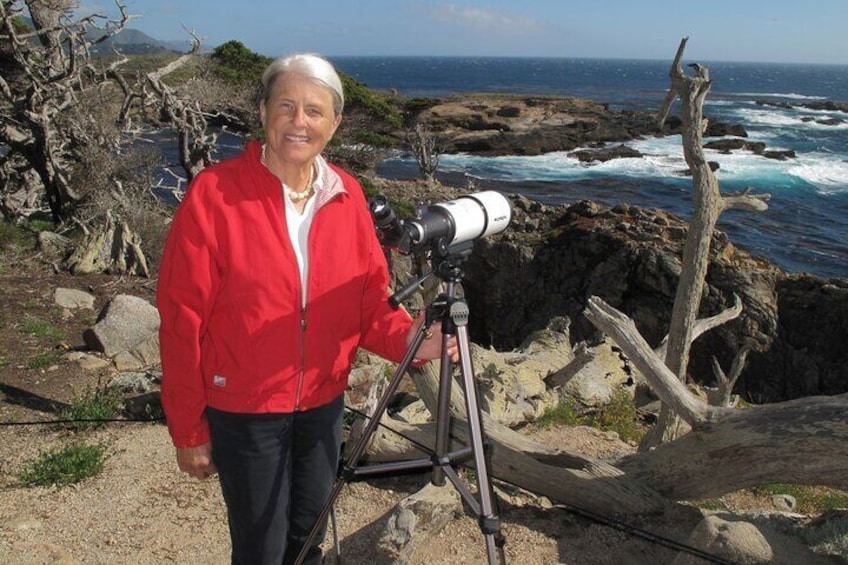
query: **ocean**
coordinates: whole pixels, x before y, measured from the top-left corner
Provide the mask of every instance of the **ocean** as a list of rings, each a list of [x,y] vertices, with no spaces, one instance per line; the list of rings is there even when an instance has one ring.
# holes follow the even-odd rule
[[[713,83],[703,109],[706,118],[744,125],[751,141],[764,141],[769,149],[795,151],[797,157],[781,162],[741,151],[726,155],[707,150],[707,158],[721,163],[716,175],[724,193],[751,189],[753,193],[771,193],[768,211],[759,214],[729,210],[722,215],[718,226],[738,246],[790,272],[806,272],[825,277],[848,278],[848,113],[815,111],[797,105],[817,100],[848,101],[848,66],[713,62],[698,61],[709,67]],[[670,61],[548,58],[331,57],[335,66],[373,89],[394,90],[411,97],[437,97],[466,92],[487,92],[578,96],[608,104],[611,109],[658,111],[668,87]],[[562,152],[530,157],[480,157],[469,155],[442,155],[439,162],[440,179],[448,183],[464,183],[471,176],[476,188],[515,192],[548,204],[565,204],[587,199],[608,204],[624,203],[665,210],[689,220],[693,208],[691,179],[678,174],[686,168],[679,136],[638,140],[628,143],[646,157],[614,160],[602,164],[584,165]],[[417,177],[417,165],[409,156],[399,153],[379,164],[378,175],[396,179]],[[763,100],[781,104],[775,107],[756,104]]]

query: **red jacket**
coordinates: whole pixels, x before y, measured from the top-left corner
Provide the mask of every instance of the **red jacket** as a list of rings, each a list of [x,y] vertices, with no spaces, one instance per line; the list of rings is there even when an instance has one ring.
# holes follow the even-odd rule
[[[162,401],[172,439],[177,447],[193,447],[210,441],[203,410],[207,406],[227,411],[253,413],[298,411],[325,405],[343,392],[357,348],[361,346],[392,361],[401,361],[406,349],[405,338],[412,321],[406,312],[388,306],[388,271],[361,188],[352,176],[334,167],[325,174],[323,189],[317,196],[315,216],[308,239],[309,275],[306,307],[301,310],[301,284],[295,255],[286,226],[281,182],[260,162],[260,144],[253,141],[242,155],[206,169],[196,177],[176,213],[167,240],[159,273],[157,304],[161,317]]]

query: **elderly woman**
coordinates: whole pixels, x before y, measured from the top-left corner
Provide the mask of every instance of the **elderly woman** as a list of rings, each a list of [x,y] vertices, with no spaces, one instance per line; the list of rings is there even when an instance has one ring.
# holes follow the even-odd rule
[[[206,169],[195,178],[174,217],[160,268],[157,302],[161,317],[162,401],[180,470],[203,480],[217,471],[228,513],[233,563],[274,564],[294,562],[333,487],[341,438],[344,389],[357,348],[362,347],[395,362],[400,361],[422,321],[388,305],[388,272],[360,184],[350,175],[329,163],[320,155],[341,123],[344,98],[340,79],[330,62],[314,54],[298,54],[274,60],[263,74],[259,111],[266,140],[249,143],[241,155]],[[425,340],[416,357],[433,360],[441,355],[440,327],[432,325],[433,338]],[[309,548],[307,563],[320,563],[320,548]],[[449,341],[449,355],[457,357],[455,340]]]

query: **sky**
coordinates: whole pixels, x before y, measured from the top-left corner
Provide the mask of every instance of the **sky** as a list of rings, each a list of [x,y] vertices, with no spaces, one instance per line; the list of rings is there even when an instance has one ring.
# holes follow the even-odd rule
[[[688,0],[518,0],[440,1],[418,0],[167,0],[123,0],[130,14],[137,16],[127,25],[160,40],[189,39],[186,29],[194,31],[209,49],[230,40],[238,40],[252,50],[270,57],[307,50],[329,56],[489,56],[672,59],[683,36],[689,38],[684,57],[689,60],[848,64],[848,0],[711,0],[699,2]],[[109,0],[82,0],[80,13],[115,14],[114,3]]]

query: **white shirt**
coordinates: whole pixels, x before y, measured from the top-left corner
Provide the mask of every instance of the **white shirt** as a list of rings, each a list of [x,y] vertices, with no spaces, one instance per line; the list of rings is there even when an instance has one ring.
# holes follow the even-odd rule
[[[321,188],[323,177],[323,164],[321,158],[316,158],[314,165],[316,170],[315,180],[313,184],[314,189],[313,193],[307,200],[302,214],[297,211],[291,199],[283,192],[286,209],[285,217],[289,234],[297,260],[300,276],[302,292],[302,306],[306,306],[307,294],[307,286],[309,262],[308,257],[308,237],[315,213],[315,197]]]

